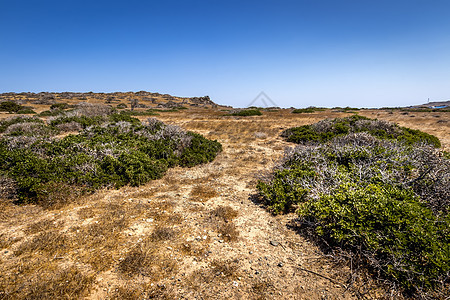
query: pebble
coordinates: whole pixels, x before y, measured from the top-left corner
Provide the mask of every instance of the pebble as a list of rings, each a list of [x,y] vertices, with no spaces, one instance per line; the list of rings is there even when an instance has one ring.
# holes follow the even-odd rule
[[[280,244],[276,241],[270,241],[270,244],[273,246],[277,246]]]
[[[283,267],[284,264],[281,262],[278,264],[278,267]]]
[[[218,240],[219,243],[223,243],[225,241],[223,240]]]

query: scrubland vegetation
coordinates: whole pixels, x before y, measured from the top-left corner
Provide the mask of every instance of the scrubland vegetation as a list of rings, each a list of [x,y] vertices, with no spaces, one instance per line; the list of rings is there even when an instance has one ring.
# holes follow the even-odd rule
[[[445,110],[405,115],[403,110],[358,110],[359,114],[392,121],[401,125],[354,115],[356,108],[315,109],[266,109],[254,107],[243,110],[217,109],[208,98],[182,98],[145,92],[132,93],[71,93],[7,94],[1,98],[23,107],[29,103],[38,114],[31,116],[15,116],[17,109],[0,113],[0,299],[80,299],[216,298],[225,299],[399,299],[411,297],[423,299],[444,299],[448,298],[449,250],[449,161],[448,144],[448,125]],[[442,141],[431,135],[408,127],[425,130],[438,136]],[[251,110],[235,117],[228,113]],[[268,211],[258,206],[262,200]]]
[[[437,138],[423,132],[402,127],[386,122],[352,115],[352,117],[321,121],[317,123],[285,130],[282,135],[286,140],[300,144],[296,148],[287,152],[280,164],[268,179],[259,182],[258,187],[269,209],[275,213],[287,212],[295,207],[302,227],[316,235],[329,251],[350,254],[354,264],[365,265],[378,278],[400,286],[407,293],[426,298],[442,297],[448,287],[450,267],[450,217],[448,209],[450,201],[450,161],[436,148],[441,145]]]
[[[65,199],[104,187],[118,188],[124,185],[138,186],[154,179],[161,178],[168,168],[175,166],[191,167],[195,165],[212,161],[221,149],[219,142],[208,140],[198,134],[187,132],[176,126],[164,124],[156,119],[151,118],[144,123],[126,114],[115,114],[111,108],[105,106],[83,105],[71,112],[50,118],[47,124],[37,118],[20,117],[12,118],[0,122],[0,129],[3,134],[0,144],[0,175],[8,179],[15,188],[18,203],[38,203],[44,206],[51,206]],[[73,133],[62,137],[58,136],[67,132]]]

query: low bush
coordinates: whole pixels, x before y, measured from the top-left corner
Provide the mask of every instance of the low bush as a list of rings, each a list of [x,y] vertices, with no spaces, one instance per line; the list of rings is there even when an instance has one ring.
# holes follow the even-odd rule
[[[10,121],[0,142],[0,173],[16,182],[19,203],[30,202],[47,206],[46,201],[54,195],[58,195],[56,202],[74,190],[88,192],[104,187],[120,187],[128,184],[136,186],[161,177],[169,167],[178,166],[190,167],[195,165],[212,161],[222,149],[220,143],[209,140],[198,134],[187,132],[176,126],[168,125],[151,118],[147,124],[143,124],[137,119],[127,115],[113,114],[114,115],[89,117],[83,116],[61,117],[50,121],[48,126],[41,122],[25,123],[21,117],[18,121]],[[66,136],[62,138],[52,137],[51,131],[62,128],[67,125],[69,130],[83,128],[79,134]],[[29,128],[37,126],[44,131],[39,135]]]
[[[274,213],[287,212],[296,209],[302,226],[313,230],[317,238],[337,253],[350,253],[352,260],[366,266],[375,275],[400,287],[407,293],[427,298],[429,294],[441,297],[448,286],[448,275],[450,271],[450,216],[449,212],[450,196],[450,160],[435,149],[436,141],[426,144],[418,137],[429,136],[422,133],[388,123],[354,116],[350,118],[324,121],[295,130],[301,144],[287,152],[279,165],[269,177],[259,182],[257,187],[269,209]],[[331,130],[329,136],[325,129]]]
[[[410,145],[416,143],[422,142],[432,145],[438,149],[441,145],[439,139],[434,136],[421,131],[403,127],[381,120],[371,119],[356,115],[345,118],[338,118],[331,120],[324,120],[312,125],[305,125],[288,129],[282,132],[281,136],[290,142],[298,143],[313,142],[326,142],[338,136],[342,136],[350,133],[367,132],[373,136],[383,139],[393,139],[398,140]]]
[[[237,116],[257,116],[262,115],[261,111],[258,109],[245,109],[243,110],[239,110],[231,113],[228,115]]]
[[[76,106],[70,105],[67,103],[55,103],[57,104],[53,104],[50,106],[50,110],[58,110],[63,111],[61,110],[71,109],[75,107]]]
[[[326,110],[325,108],[309,107],[305,108],[296,109],[292,110],[292,113],[298,114],[301,113],[312,113],[320,111],[322,111]]]
[[[33,117],[28,117],[22,116],[24,117],[14,117],[3,120],[0,121],[0,133],[1,133],[5,132],[8,127],[15,124],[24,123],[32,123],[45,124],[43,123],[45,122],[40,119]]]
[[[36,113],[31,107],[23,106],[12,101],[2,101],[4,102],[0,102],[0,111],[11,113],[20,114],[34,114]]]
[[[2,101],[4,102],[0,102],[0,111],[12,113],[16,113],[23,108],[23,106],[12,101]]]
[[[119,109],[123,109],[127,108],[127,105],[124,103],[121,103],[117,104],[116,108]]]

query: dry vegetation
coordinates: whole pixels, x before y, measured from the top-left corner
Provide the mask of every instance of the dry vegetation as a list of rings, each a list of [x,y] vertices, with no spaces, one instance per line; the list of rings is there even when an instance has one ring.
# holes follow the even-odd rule
[[[164,177],[137,187],[126,186],[116,190],[100,190],[91,195],[80,196],[74,201],[47,208],[35,205],[16,205],[8,198],[14,198],[6,183],[2,185],[0,205],[0,299],[146,299],[150,298],[165,299],[231,299],[397,299],[402,296],[397,291],[371,279],[363,270],[353,270],[351,265],[324,254],[312,239],[300,234],[290,220],[292,215],[274,216],[261,207],[255,194],[257,180],[267,174],[282,156],[286,147],[293,147],[278,136],[282,131],[290,127],[314,123],[325,118],[343,117],[351,114],[328,110],[305,114],[293,114],[288,110],[264,111],[262,116],[229,116],[218,109],[193,107],[188,110],[168,111],[156,116],[160,120],[204,135],[210,139],[217,139],[223,146],[223,151],[213,162],[186,169],[178,167],[169,170]],[[418,129],[439,137],[445,149],[450,150],[450,120],[448,112],[415,112],[413,117],[401,114],[401,111],[365,110],[358,113],[363,116],[396,122],[403,126]],[[94,94],[82,101],[94,103],[126,103],[129,107],[131,95],[126,96],[115,95],[114,99],[96,98]],[[27,103],[38,113],[48,109],[51,104],[40,104],[36,101]],[[71,105],[81,101],[78,97],[63,100]],[[41,97],[34,100],[59,102],[61,98],[46,100]],[[11,117],[6,113],[0,113],[0,118]],[[157,104],[141,100],[149,106]],[[143,120],[148,116],[137,116]]]

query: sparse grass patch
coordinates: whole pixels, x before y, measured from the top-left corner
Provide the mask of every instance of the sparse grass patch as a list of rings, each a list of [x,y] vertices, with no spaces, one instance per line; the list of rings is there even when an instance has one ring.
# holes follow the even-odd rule
[[[94,282],[94,276],[84,274],[75,267],[68,267],[61,270],[56,269],[52,270],[47,270],[47,272],[38,272],[30,274],[31,278],[27,277],[25,278],[19,275],[15,274],[14,278],[3,278],[0,274],[0,297],[3,299],[79,299],[88,295],[90,289]]]
[[[195,201],[201,202],[205,202],[214,197],[218,196],[218,194],[216,190],[210,186],[205,184],[196,184],[192,189],[190,193],[190,198]]]
[[[31,254],[37,252],[41,252],[48,253],[49,256],[55,255],[56,256],[63,255],[67,249],[69,245],[69,240],[66,234],[61,233],[57,230],[48,230],[40,233],[22,242],[17,248],[14,252],[14,255],[19,256],[23,254]]]
[[[210,215],[208,221],[211,225],[214,230],[219,233],[224,240],[228,242],[237,240],[239,236],[239,232],[237,228],[233,222],[233,219],[238,216],[238,212],[232,208],[228,206],[220,206],[210,212]]]
[[[117,267],[119,273],[127,277],[131,277],[139,275],[147,277],[154,282],[163,278],[170,274],[174,273],[177,268],[177,264],[175,260],[167,256],[164,252],[159,249],[159,244],[154,242],[161,241],[166,240],[172,237],[173,232],[169,233],[165,229],[163,234],[161,231],[158,235],[158,240],[154,241],[154,237],[145,240],[137,245],[128,253],[124,259],[120,261]]]

